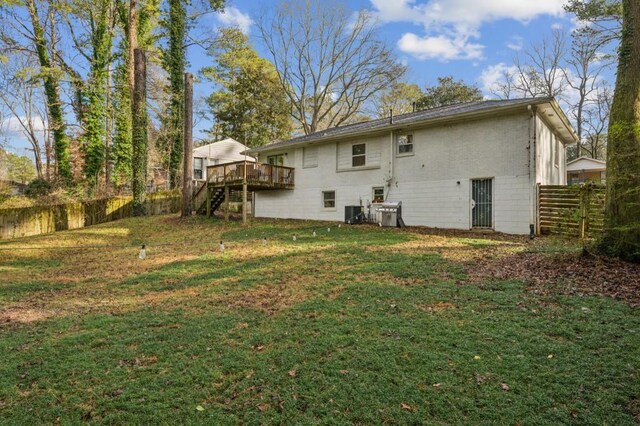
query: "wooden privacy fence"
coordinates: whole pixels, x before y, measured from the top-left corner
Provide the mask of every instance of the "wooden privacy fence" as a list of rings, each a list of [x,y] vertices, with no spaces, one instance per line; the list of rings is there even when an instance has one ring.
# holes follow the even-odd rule
[[[64,230],[75,229],[129,217],[132,215],[132,196],[123,196],[79,202],[46,206],[38,206],[8,209],[0,209],[0,239],[8,239],[49,233]],[[154,215],[179,212],[182,198],[179,193],[153,193],[147,195],[146,210],[148,215]]]
[[[561,186],[557,185],[538,185],[538,229],[540,233],[553,233],[569,235],[584,238],[593,238],[602,232],[604,219],[605,191],[605,186],[589,183],[582,185]]]

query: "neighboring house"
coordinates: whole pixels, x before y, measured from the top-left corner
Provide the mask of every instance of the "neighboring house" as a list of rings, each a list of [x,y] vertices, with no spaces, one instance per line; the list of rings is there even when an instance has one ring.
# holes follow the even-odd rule
[[[255,163],[255,158],[242,154],[249,148],[231,137],[223,140],[198,147],[193,150],[193,165],[194,169],[193,174],[194,180],[200,181],[206,179],[206,168],[208,166],[247,160]]]
[[[14,181],[10,180],[0,180],[0,195],[4,194],[12,196],[24,195],[25,191],[28,186],[27,184]]]
[[[535,98],[464,103],[334,128],[248,150],[261,161],[296,168],[294,189],[256,192],[254,209],[256,217],[332,220],[345,220],[345,206],[362,205],[374,212],[381,201],[402,202],[402,217],[407,225],[462,229],[487,228],[514,234],[527,234],[536,222],[536,187],[537,183],[562,185],[566,183],[565,160],[565,145],[576,143],[577,137],[567,118],[555,100],[550,98]]]
[[[567,177],[567,184],[577,184],[589,181],[597,183],[603,183],[606,179],[606,161],[598,160],[586,157],[581,157],[567,163],[566,167]]]

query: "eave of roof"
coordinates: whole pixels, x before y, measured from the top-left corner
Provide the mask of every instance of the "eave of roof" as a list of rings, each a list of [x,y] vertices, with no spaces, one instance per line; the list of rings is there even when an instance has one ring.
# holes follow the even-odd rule
[[[440,124],[451,122],[498,115],[506,112],[524,110],[530,106],[547,104],[554,110],[565,129],[565,134],[564,138],[566,142],[577,142],[577,137],[565,114],[553,98],[522,98],[524,99],[500,100],[489,100],[457,104],[395,116],[393,120],[386,118],[332,128],[255,148],[245,151],[251,154],[319,143],[329,142],[345,138],[356,137],[397,130],[409,127]]]

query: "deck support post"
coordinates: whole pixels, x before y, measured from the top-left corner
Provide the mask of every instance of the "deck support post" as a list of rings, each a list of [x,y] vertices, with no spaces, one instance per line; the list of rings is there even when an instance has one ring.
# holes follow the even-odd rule
[[[228,185],[225,185],[225,221],[229,222],[230,197],[230,189]]]
[[[205,187],[206,195],[206,217],[210,217],[211,215],[211,196],[210,187],[209,189],[206,181],[205,183],[206,189]]]
[[[243,224],[247,224],[247,185],[246,180],[243,184]]]

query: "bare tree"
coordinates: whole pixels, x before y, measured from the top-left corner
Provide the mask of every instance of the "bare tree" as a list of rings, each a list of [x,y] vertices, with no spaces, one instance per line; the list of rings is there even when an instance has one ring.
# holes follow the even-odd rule
[[[42,139],[48,148],[49,142],[46,130],[47,124],[44,108],[44,98],[37,81],[35,57],[30,57],[26,55],[12,55],[11,60],[1,64],[2,80],[0,90],[0,101],[3,108],[12,119],[4,123],[6,128],[15,122],[21,133],[31,146],[29,150],[33,152],[37,175],[41,178],[45,176],[50,179],[50,157],[46,157],[46,170],[44,169],[41,143]],[[3,131],[15,131],[15,129],[4,128]]]
[[[346,123],[360,112],[365,104],[375,94],[404,75],[405,67],[398,63],[392,51],[377,35],[374,16],[362,10],[354,17],[344,6],[333,1],[308,0],[302,1],[285,0],[271,13],[266,13],[258,25],[262,41],[269,53],[278,72],[281,84],[293,106],[292,117],[299,122],[305,134]]]
[[[566,83],[575,93],[575,101],[571,103],[571,110],[576,126],[576,132],[581,142],[577,146],[577,157],[581,155],[580,151],[584,140],[584,128],[587,123],[587,118],[599,118],[593,114],[588,117],[584,114],[589,103],[597,103],[607,99],[597,95],[603,83],[600,78],[601,73],[612,64],[612,56],[603,54],[601,50],[606,41],[587,27],[579,31],[574,32],[572,45],[566,67],[562,68]],[[596,105],[600,112],[604,112],[603,106],[610,106],[610,101],[605,105]],[[602,123],[598,120],[599,124],[595,123],[591,126],[597,126]]]
[[[586,108],[584,112],[585,117],[584,124],[584,137],[581,146],[581,150],[589,157],[602,160],[606,158],[606,150],[608,129],[609,117],[613,96],[612,90],[609,87],[605,86],[598,89],[595,99]]]
[[[533,45],[521,56],[515,58],[515,66],[517,70],[511,82],[514,91],[522,96],[529,97],[553,97],[558,98],[562,96],[565,82],[565,76],[562,69],[562,62],[567,53],[566,38],[562,30],[554,30],[550,37],[544,38],[539,44]]]

